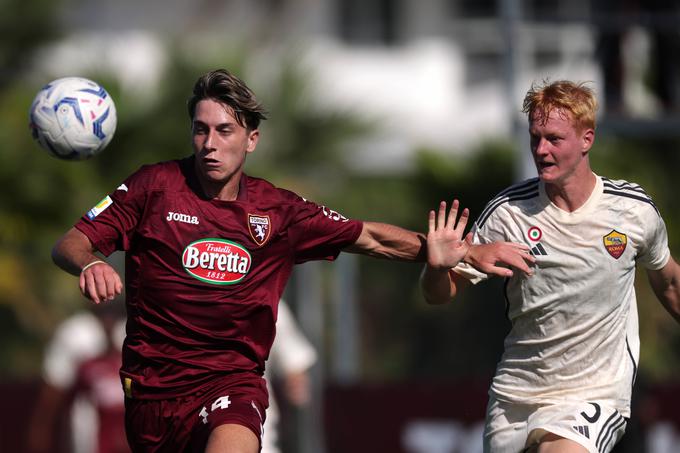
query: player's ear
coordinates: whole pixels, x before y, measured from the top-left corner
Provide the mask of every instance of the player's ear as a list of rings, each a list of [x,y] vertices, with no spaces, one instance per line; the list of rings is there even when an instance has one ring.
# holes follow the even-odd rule
[[[259,129],[256,129],[248,131],[247,144],[247,146],[246,151],[249,153],[253,152],[255,149],[259,140]]]
[[[586,128],[582,133],[581,139],[582,141],[582,150],[585,155],[589,150],[592,146],[594,142],[595,132],[593,128]]]

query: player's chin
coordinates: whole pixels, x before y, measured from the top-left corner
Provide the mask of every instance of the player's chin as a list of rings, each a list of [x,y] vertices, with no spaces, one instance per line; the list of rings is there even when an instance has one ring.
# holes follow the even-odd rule
[[[554,170],[554,166],[539,166],[537,169],[539,179],[545,183],[549,183],[554,182],[558,179],[557,176],[558,176]]]
[[[227,173],[224,169],[215,166],[207,165],[201,165],[200,170],[204,177],[209,180],[213,182],[218,182],[222,181],[226,179]]]

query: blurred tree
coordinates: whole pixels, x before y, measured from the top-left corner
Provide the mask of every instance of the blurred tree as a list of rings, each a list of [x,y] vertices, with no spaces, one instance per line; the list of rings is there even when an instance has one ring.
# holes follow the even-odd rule
[[[34,49],[41,45],[54,39],[60,35],[60,28],[57,16],[61,6],[62,0],[0,0],[0,89],[23,73],[30,64]]]
[[[361,301],[363,312],[362,334],[365,371],[373,379],[438,378],[469,376],[489,377],[493,372],[508,326],[500,290],[501,280],[494,280],[464,293],[455,304],[437,307],[425,305],[419,290],[418,283],[421,265],[362,260]],[[472,220],[479,214],[488,200],[513,181],[513,153],[509,143],[486,142],[477,149],[462,153],[457,157],[447,157],[433,150],[421,150],[413,174],[389,177],[354,179],[352,186],[343,191],[343,197],[353,205],[349,210],[353,216],[370,218],[391,222],[419,231],[426,231],[428,210],[436,208],[441,200],[449,202],[455,197],[470,209]]]
[[[247,172],[266,178],[278,185],[299,192],[302,196],[336,206],[338,196],[349,183],[351,176],[346,156],[348,148],[352,142],[368,135],[375,124],[355,112],[338,110],[323,110],[316,107],[310,98],[311,75],[299,64],[295,54],[284,56],[278,69],[273,72],[265,87],[253,83],[253,88],[268,109],[270,120],[263,122],[261,137],[257,152],[248,158]]]

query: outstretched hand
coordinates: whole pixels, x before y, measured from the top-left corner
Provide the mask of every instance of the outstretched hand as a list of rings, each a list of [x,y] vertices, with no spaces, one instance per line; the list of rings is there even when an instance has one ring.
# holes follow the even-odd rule
[[[437,270],[449,269],[455,267],[459,262],[463,260],[471,246],[470,241],[466,241],[464,237],[464,231],[469,218],[469,210],[464,208],[458,219],[459,201],[455,199],[447,216],[445,201],[440,202],[439,208],[437,214],[433,209],[429,213],[429,224],[427,236],[427,250],[428,254],[427,261],[429,267]]]

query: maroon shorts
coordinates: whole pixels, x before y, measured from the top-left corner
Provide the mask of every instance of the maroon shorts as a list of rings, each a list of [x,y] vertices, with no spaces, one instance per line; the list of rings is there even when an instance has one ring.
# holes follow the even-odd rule
[[[238,424],[250,429],[261,441],[262,427],[268,402],[265,380],[257,374],[240,373],[217,378],[212,385],[205,386],[194,394],[176,398],[159,400],[126,398],[126,431],[129,444],[133,452],[156,453],[167,452],[177,453],[204,452],[211,431],[220,425],[229,424]]]

